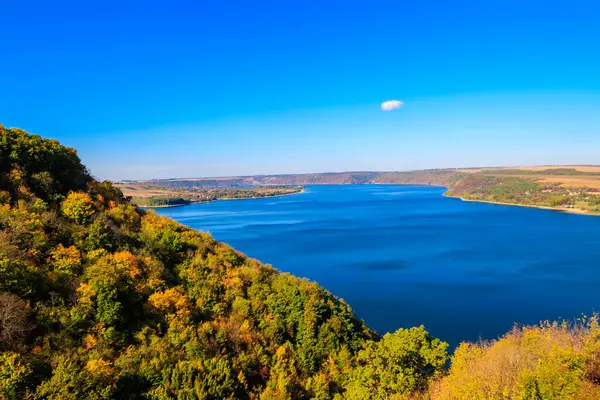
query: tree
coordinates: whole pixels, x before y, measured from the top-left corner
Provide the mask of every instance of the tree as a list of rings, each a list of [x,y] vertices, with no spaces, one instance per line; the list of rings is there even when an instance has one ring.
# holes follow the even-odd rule
[[[60,243],[51,253],[52,260],[52,264],[55,270],[65,273],[72,274],[79,272],[79,268],[81,264],[81,255],[79,250],[75,246],[65,247]]]
[[[22,344],[30,328],[27,318],[28,312],[27,304],[14,294],[4,292],[0,294],[0,348],[5,349],[18,349]]]
[[[90,196],[86,193],[71,192],[63,202],[61,207],[63,213],[66,217],[79,224],[84,224],[88,222],[95,211],[94,209],[94,205]]]
[[[448,357],[446,351],[448,344],[437,339],[432,338],[422,326],[409,329],[400,329],[392,334],[387,334],[379,341],[367,341],[363,349],[358,353],[356,367],[351,371],[346,388],[345,399],[387,399],[394,395],[404,395],[426,389],[431,380],[442,373],[445,364]]]

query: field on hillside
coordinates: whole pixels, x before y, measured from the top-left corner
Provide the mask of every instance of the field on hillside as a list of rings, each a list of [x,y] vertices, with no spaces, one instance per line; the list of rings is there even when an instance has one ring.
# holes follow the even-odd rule
[[[479,169],[471,173],[483,174],[493,176],[528,177],[540,183],[549,184],[556,184],[562,187],[583,188],[587,188],[600,189],[600,166],[534,166],[536,167],[498,168]]]

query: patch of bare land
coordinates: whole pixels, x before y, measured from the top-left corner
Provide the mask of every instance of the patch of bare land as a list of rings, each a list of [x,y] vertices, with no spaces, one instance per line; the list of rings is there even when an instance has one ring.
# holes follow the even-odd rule
[[[566,187],[585,188],[589,188],[600,189],[600,176],[583,177],[563,176],[547,176],[540,179],[541,182],[550,183],[556,183],[562,186]]]

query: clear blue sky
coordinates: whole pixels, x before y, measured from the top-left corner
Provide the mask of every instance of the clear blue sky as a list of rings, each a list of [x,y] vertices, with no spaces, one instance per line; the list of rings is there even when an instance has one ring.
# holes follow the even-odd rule
[[[113,179],[359,170],[395,170],[463,166],[600,163],[600,3],[596,1],[475,0],[465,1],[182,1],[0,1],[2,20],[0,78],[0,122],[53,138],[78,149],[83,160],[97,177]],[[388,112],[380,110],[382,101],[402,100],[404,107]]]

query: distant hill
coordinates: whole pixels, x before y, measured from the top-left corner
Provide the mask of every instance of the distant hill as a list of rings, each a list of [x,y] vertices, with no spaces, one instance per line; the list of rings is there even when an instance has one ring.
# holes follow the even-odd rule
[[[356,184],[369,183],[382,173],[376,172],[343,172],[340,173],[289,174],[273,175],[263,175],[228,177],[210,178],[158,179],[139,181],[140,182],[156,184],[164,186],[177,187],[228,187],[245,186],[268,185],[295,185],[318,184]]]
[[[170,187],[228,187],[266,185],[299,185],[322,184],[413,184],[451,186],[460,179],[471,174],[490,174],[542,176],[561,176],[580,177],[585,182],[600,186],[600,166],[557,166],[517,167],[487,167],[435,169],[404,171],[337,172],[301,174],[287,174],[197,178],[181,178],[138,180],[124,180],[123,183],[135,182]],[[595,177],[591,181],[589,177]]]

